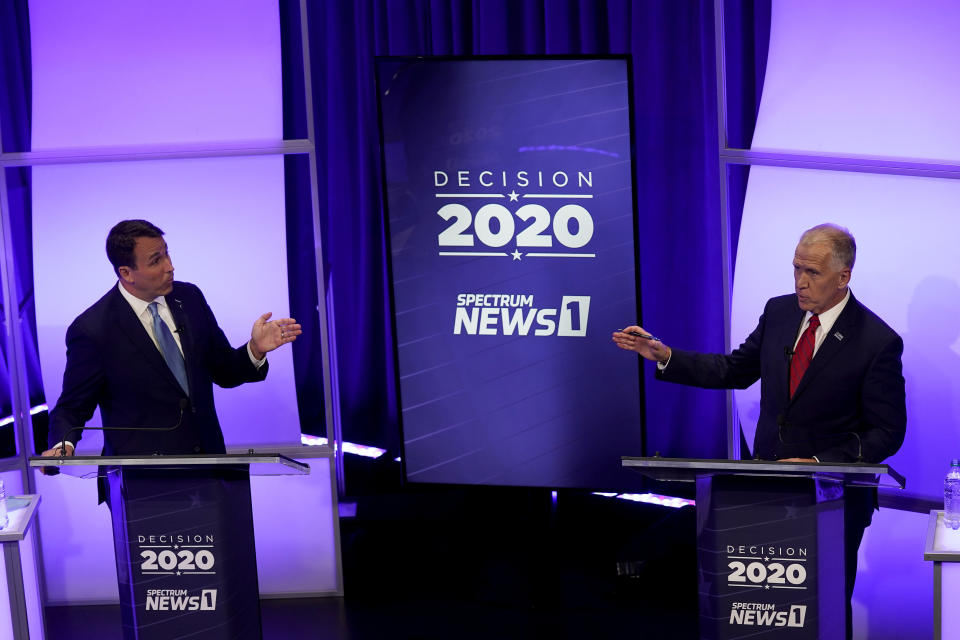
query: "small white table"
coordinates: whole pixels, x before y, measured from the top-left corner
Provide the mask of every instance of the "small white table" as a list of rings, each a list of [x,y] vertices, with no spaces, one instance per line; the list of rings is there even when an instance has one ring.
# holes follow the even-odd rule
[[[960,609],[955,605],[960,599],[960,530],[951,530],[943,525],[943,510],[932,510],[930,514],[924,554],[924,561],[934,561],[934,639],[960,639]]]
[[[12,637],[18,640],[30,638],[20,550],[20,543],[24,538],[36,515],[36,509],[40,501],[39,494],[7,497],[8,525],[0,531],[0,543],[2,543],[10,610]]]

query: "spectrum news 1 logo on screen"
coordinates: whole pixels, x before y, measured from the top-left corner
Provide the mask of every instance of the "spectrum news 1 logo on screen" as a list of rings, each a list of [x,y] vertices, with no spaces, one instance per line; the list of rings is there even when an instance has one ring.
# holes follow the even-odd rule
[[[536,202],[520,204],[520,200],[592,199],[593,176],[591,171],[579,171],[573,176],[564,171],[481,171],[473,175],[468,171],[449,172],[437,170],[433,175],[436,199],[507,199],[507,203],[518,202],[514,211],[496,201],[481,204],[474,215],[470,207],[460,202],[448,202],[439,207],[436,214],[447,224],[437,236],[439,257],[511,258],[515,263],[527,259],[591,259],[597,256],[587,248],[594,234],[594,220],[588,209],[580,204],[563,204],[553,211]],[[558,304],[549,300],[545,306],[536,306],[531,293],[460,293],[456,296],[454,335],[477,335],[586,337],[591,296],[562,295]],[[476,184],[485,188],[500,186],[511,189],[509,193],[477,192]],[[511,253],[503,249],[512,242],[515,248]]]

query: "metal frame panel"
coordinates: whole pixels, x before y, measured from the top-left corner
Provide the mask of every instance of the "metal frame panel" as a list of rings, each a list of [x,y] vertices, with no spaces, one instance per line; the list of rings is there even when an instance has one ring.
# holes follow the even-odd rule
[[[331,506],[334,519],[333,533],[334,539],[334,548],[336,555],[336,571],[337,589],[333,592],[325,592],[314,594],[303,594],[314,596],[344,596],[344,590],[342,552],[339,521],[339,496],[336,490],[338,479],[338,474],[342,474],[342,462],[343,454],[327,446],[310,446],[297,448],[281,448],[278,452],[296,461],[314,458],[331,458],[333,462],[329,467],[332,505]],[[337,467],[338,460],[341,464]]]
[[[27,467],[26,459],[33,446],[33,430],[22,335],[20,331],[20,309],[18,304],[12,304],[16,299],[16,274],[12,246],[11,219],[8,194],[7,167],[0,163],[0,253],[0,288],[3,296],[7,346],[7,366],[10,373],[12,407],[14,419],[14,432],[17,445],[17,457],[4,463],[4,467],[20,469],[23,493],[32,494],[36,492],[33,472]],[[36,534],[28,552],[33,554],[38,602],[42,608],[46,593],[40,525],[38,521],[34,526]],[[15,614],[14,589],[19,589],[19,596],[23,596],[22,566],[19,547],[15,548],[16,556],[5,545],[4,554],[7,562],[16,562],[20,571],[19,585],[7,585],[11,595],[11,616],[15,616],[14,627],[23,631],[25,638],[29,635],[28,621]],[[40,638],[46,638],[46,620],[41,609]],[[5,156],[2,135],[0,135],[0,161]]]
[[[79,148],[7,153],[0,153],[0,167],[31,166],[54,164],[66,164],[114,162],[125,162],[141,160],[176,159],[310,153],[313,144],[308,140],[295,139],[279,141],[169,145],[140,145],[125,147]]]
[[[345,480],[342,447],[343,440],[339,409],[339,395],[336,374],[335,334],[330,320],[333,316],[333,293],[327,291],[323,255],[320,217],[315,140],[315,127],[313,113],[313,99],[310,56],[309,19],[306,0],[300,0],[300,19],[303,62],[304,89],[309,149],[308,153],[314,229],[314,246],[317,265],[318,309],[323,353],[322,364],[324,387],[324,404],[328,441],[333,443],[337,486],[339,495],[345,494]]]
[[[726,73],[723,0],[714,0],[714,22],[716,69],[717,107],[719,150],[718,179],[720,203],[721,255],[721,285],[722,291],[724,352],[731,350],[732,282],[732,252],[731,248],[727,169],[724,152],[728,148],[726,98]],[[739,428],[736,418],[736,409],[732,390],[726,390],[727,456],[732,459],[741,458]]]

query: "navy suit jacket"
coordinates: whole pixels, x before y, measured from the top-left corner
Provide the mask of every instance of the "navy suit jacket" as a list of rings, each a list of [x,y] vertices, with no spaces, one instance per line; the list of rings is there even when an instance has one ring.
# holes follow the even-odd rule
[[[759,379],[761,383],[761,404],[753,451],[755,457],[766,459],[815,456],[822,462],[851,462],[861,460],[877,464],[895,453],[903,443],[906,427],[905,389],[901,360],[903,340],[876,315],[856,300],[852,295],[812,360],[793,397],[789,398],[788,381],[789,359],[805,313],[798,305],[796,295],[779,296],[768,301],[757,327],[741,345],[729,355],[693,353],[674,349],[668,366],[656,375],[663,380],[709,388],[746,388]]]
[[[183,391],[141,322],[116,286],[73,321],[66,333],[67,357],[61,396],[50,415],[49,442],[53,445],[65,439],[76,443],[81,436],[79,430],[100,406],[103,427],[168,428],[180,423],[176,429],[169,431],[104,431],[103,455],[225,453],[224,441],[214,404],[212,384],[227,387],[264,379],[268,366],[267,362],[258,370],[250,360],[245,345],[235,349],[231,347],[199,289],[190,283],[175,282],[171,294],[164,296],[180,334],[188,380],[189,398]]]

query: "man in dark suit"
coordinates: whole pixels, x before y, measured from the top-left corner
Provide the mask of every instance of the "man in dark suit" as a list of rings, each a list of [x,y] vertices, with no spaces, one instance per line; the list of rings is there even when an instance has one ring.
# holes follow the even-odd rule
[[[107,237],[107,254],[120,281],[73,322],[66,332],[67,358],[61,395],[50,415],[49,448],[43,455],[72,455],[83,428],[99,405],[104,428],[104,455],[147,454],[225,453],[224,440],[215,409],[212,384],[227,388],[265,379],[268,368],[266,353],[295,340],[302,330],[293,318],[270,320],[272,313],[265,313],[255,321],[249,342],[237,348],[231,347],[197,286],[173,280],[174,268],[161,230],[145,220],[126,220],[115,225]]]
[[[848,230],[826,223],[804,232],[793,256],[795,294],[769,299],[756,329],[731,354],[704,354],[671,349],[636,325],[612,334],[616,345],[657,363],[657,379],[708,388],[746,388],[759,379],[761,383],[761,406],[752,453],[758,458],[794,462],[880,462],[897,452],[903,441],[906,428],[905,388],[901,362],[903,339],[854,297],[848,289],[856,253],[855,240]],[[855,578],[857,549],[876,505],[876,490],[847,489],[845,505],[848,636],[851,622],[849,603]]]

